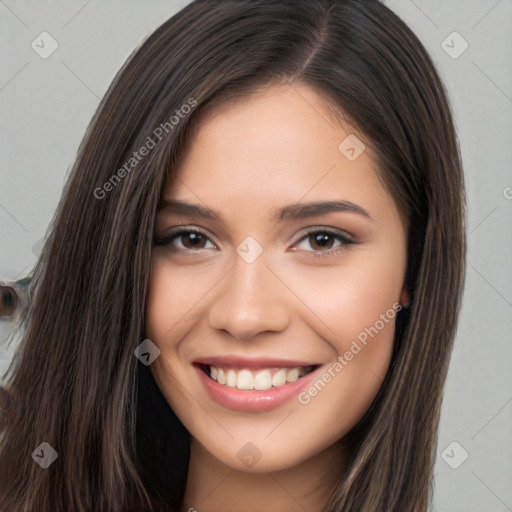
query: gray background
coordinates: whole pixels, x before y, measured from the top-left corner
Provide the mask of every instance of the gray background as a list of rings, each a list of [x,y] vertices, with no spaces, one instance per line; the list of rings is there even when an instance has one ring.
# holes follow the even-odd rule
[[[465,167],[468,204],[468,269],[463,308],[445,392],[440,431],[433,510],[440,512],[512,512],[512,379],[510,370],[512,361],[512,229],[512,0],[390,0],[386,2],[413,30],[431,53],[451,98]],[[0,204],[0,282],[24,277],[35,262],[44,234],[59,200],[65,178],[89,120],[117,70],[143,38],[184,5],[187,0],[91,1],[26,1],[0,0],[1,55],[0,84],[1,133]],[[45,30],[59,43],[56,51],[44,60],[30,45]],[[7,348],[5,341],[13,322],[0,321],[0,374],[5,370],[15,347]]]

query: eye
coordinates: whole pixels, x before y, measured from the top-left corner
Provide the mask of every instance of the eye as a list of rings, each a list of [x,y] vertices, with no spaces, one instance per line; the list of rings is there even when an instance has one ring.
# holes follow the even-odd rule
[[[304,233],[292,250],[300,250],[315,254],[331,254],[337,252],[337,250],[355,242],[342,231],[331,228],[318,228]],[[188,229],[180,228],[171,231],[161,236],[155,236],[154,243],[159,246],[167,246],[172,249],[179,251],[184,251],[195,252],[207,249],[218,249],[207,234],[197,229]]]
[[[344,233],[339,230],[322,228],[307,232],[299,241],[299,243],[295,246],[300,250],[304,250],[308,252],[321,253],[330,253],[335,250],[351,244],[356,243]]]
[[[181,230],[169,232],[161,237],[155,237],[155,245],[168,246],[180,250],[191,250],[193,251],[206,249],[217,248],[206,234],[198,230],[190,229],[179,229]]]

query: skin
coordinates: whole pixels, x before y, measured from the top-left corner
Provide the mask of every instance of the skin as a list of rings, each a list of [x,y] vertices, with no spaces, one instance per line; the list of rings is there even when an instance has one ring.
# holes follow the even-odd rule
[[[179,225],[204,231],[206,238],[194,246],[187,234],[154,248],[146,321],[146,334],[162,352],[150,368],[162,393],[192,436],[190,465],[184,511],[192,507],[202,512],[227,510],[281,512],[301,510],[320,511],[328,498],[329,489],[336,481],[335,470],[344,457],[337,442],[361,419],[376,394],[390,363],[395,320],[389,321],[308,404],[301,404],[295,397],[270,412],[237,412],[220,405],[208,396],[191,362],[199,357],[233,354],[242,356],[283,358],[322,364],[321,373],[349,349],[353,340],[397,303],[408,304],[409,296],[404,281],[407,259],[404,226],[393,201],[378,179],[375,161],[368,147],[352,162],[337,148],[350,132],[364,141],[365,137],[347,124],[334,119],[323,97],[306,85],[275,86],[225,107],[204,119],[178,168],[177,179],[163,190],[162,198],[193,202],[220,212],[220,220],[179,214],[164,208],[158,211],[155,234],[158,239]],[[275,210],[286,205],[327,200],[347,200],[363,208],[372,218],[348,211],[337,211],[305,218],[272,219]],[[248,235],[254,238],[264,251],[249,265],[235,250]],[[344,245],[334,234],[322,245],[303,231],[317,233],[328,227],[340,229],[356,243]],[[261,452],[261,459],[249,469],[236,454],[250,441]]]

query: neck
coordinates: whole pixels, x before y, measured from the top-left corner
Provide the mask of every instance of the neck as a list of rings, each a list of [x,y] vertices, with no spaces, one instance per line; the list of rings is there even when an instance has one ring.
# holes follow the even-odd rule
[[[183,512],[216,512],[228,510],[236,510],[242,512],[296,512],[300,510],[311,512],[321,512],[327,501],[333,487],[339,479],[342,455],[339,446],[334,445],[311,458],[293,467],[273,472],[263,473],[252,473],[233,470],[214,457],[196,440],[192,437],[188,476],[183,508]]]

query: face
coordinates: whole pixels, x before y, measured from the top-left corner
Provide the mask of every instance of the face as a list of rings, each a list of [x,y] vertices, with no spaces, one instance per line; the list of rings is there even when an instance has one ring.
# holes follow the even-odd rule
[[[205,118],[181,162],[176,179],[163,192],[156,223],[152,269],[146,316],[146,336],[160,348],[160,355],[150,367],[159,388],[192,437],[217,460],[235,470],[265,472],[294,467],[333,446],[361,419],[377,392],[390,363],[397,306],[409,300],[403,284],[406,265],[406,235],[395,204],[378,179],[375,161],[367,144],[362,152],[365,136],[347,124],[334,121],[320,95],[307,86],[275,86]]]

